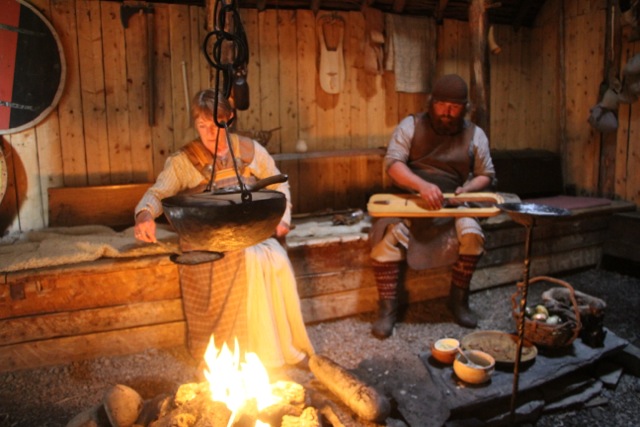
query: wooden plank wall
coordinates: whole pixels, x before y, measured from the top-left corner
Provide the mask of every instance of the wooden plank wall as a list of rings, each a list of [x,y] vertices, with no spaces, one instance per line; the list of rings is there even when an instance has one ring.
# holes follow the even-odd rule
[[[161,169],[167,156],[192,136],[186,98],[210,83],[210,71],[200,47],[205,35],[205,8],[154,3],[153,25],[154,103],[150,105],[148,95],[146,16],[135,14],[124,28],[120,19],[120,2],[85,0],[35,0],[31,1],[53,23],[64,49],[68,73],[64,92],[57,108],[34,128],[1,137],[9,172],[9,187],[0,207],[0,233],[6,236],[49,225],[47,191],[51,187],[140,183],[152,181]],[[299,171],[292,186],[306,191],[294,195],[298,207],[306,209],[304,201],[316,197],[316,188],[347,186],[351,192],[352,168],[361,170],[356,187],[366,184],[370,154],[343,159],[339,151],[375,149],[385,145],[398,120],[422,108],[428,95],[395,92],[395,74],[370,75],[361,68],[365,23],[360,12],[338,13],[345,22],[344,49],[346,83],[342,93],[330,96],[320,89],[317,76],[318,57],[316,16],[308,10],[270,10],[263,12],[244,8],[240,13],[250,45],[249,80],[252,108],[239,113],[238,128],[249,131],[275,130],[267,147],[272,153],[293,154],[298,141],[305,140],[310,152],[335,152],[333,161],[325,159],[320,167],[302,156],[291,170]],[[492,149],[546,149],[564,154],[566,181],[584,193],[598,193],[599,138],[587,124],[588,108],[598,100],[604,24],[603,1],[568,0],[546,3],[535,28],[496,27],[496,37],[503,53],[491,56],[490,132]],[[437,27],[437,74],[456,72],[469,79],[469,31],[467,22],[447,21]],[[640,118],[631,105],[621,126],[616,156],[616,196],[637,201],[640,178],[630,165],[637,161],[635,130]],[[314,201],[327,207],[345,197],[332,194],[326,200]],[[148,125],[149,107],[154,111],[155,124]],[[626,44],[626,53],[637,50],[634,44]]]
[[[640,104],[637,100],[634,104],[621,104],[618,111],[619,125],[616,143],[615,158],[611,159],[612,167],[615,167],[615,181],[614,186],[616,196],[626,200],[632,201],[640,205],[640,162]],[[629,42],[630,28],[626,28],[623,34],[624,41],[622,49],[622,61],[625,65],[629,59],[640,53],[640,41]]]
[[[605,148],[602,135],[586,123],[589,116],[589,109],[599,101],[599,88],[604,79],[606,2],[595,0],[588,1],[572,0],[565,0],[558,16],[564,15],[564,56],[562,65],[565,69],[564,78],[566,113],[565,111],[566,128],[562,150],[564,162],[565,183],[573,187],[578,194],[597,195],[606,194],[607,190],[599,187],[599,179],[610,172],[603,168],[614,168],[614,198],[630,201],[640,206],[640,173],[637,168],[640,158],[640,138],[637,137],[640,125],[640,114],[637,101],[631,104],[620,104],[618,112],[619,124],[612,156]],[[629,41],[632,30],[629,26],[623,26],[621,63],[619,69],[622,70],[627,61],[640,51],[640,43]]]

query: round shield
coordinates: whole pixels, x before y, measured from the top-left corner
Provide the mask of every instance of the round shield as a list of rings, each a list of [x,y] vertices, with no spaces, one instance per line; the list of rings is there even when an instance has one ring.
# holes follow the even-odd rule
[[[0,134],[15,133],[34,126],[47,116],[55,107],[63,91],[66,69],[62,46],[54,29],[47,19],[33,6],[23,0],[0,0],[0,75]]]

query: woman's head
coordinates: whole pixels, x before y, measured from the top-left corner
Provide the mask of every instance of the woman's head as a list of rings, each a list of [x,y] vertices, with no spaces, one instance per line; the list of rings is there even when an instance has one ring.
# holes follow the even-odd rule
[[[225,128],[217,126],[224,122],[228,123],[233,116],[233,108],[230,102],[222,95],[211,89],[207,89],[199,92],[193,98],[191,110],[195,128],[202,142],[212,153],[217,151],[220,152],[225,151],[227,146]],[[217,110],[216,123],[213,113],[217,103]]]
[[[191,110],[192,118],[194,123],[199,117],[213,120],[214,116],[214,110],[217,101],[217,116],[216,118],[219,123],[227,122],[233,117],[234,111],[232,104],[224,95],[211,89],[207,89],[197,92],[192,101]]]

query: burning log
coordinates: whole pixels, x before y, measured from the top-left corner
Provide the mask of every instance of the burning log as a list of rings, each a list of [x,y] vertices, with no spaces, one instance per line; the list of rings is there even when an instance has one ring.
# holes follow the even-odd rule
[[[317,354],[310,357],[309,366],[312,372],[318,380],[356,414],[364,420],[378,422],[382,422],[389,416],[391,408],[389,400],[374,388],[366,384],[337,363],[326,357]]]
[[[322,427],[318,411],[312,407],[308,407],[303,410],[300,416],[295,417],[288,415],[284,416],[281,423],[281,427]]]

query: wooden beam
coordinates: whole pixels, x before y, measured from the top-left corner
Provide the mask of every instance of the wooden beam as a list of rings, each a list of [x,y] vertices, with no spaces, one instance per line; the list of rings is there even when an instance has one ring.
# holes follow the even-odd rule
[[[393,4],[393,8],[392,8],[395,13],[403,13],[404,10],[406,5],[406,0],[394,0]]]
[[[489,111],[490,99],[489,90],[490,84],[489,63],[487,46],[488,24],[488,17],[485,0],[472,0],[469,7],[469,17],[471,48],[471,68],[470,72],[471,78],[471,100],[473,104],[472,115],[472,120],[490,136],[490,122]]]
[[[605,92],[607,88],[615,88],[619,82],[620,72],[622,28],[619,9],[615,0],[607,0],[607,8],[605,29],[605,39],[603,81],[602,88]],[[616,156],[617,146],[617,132],[601,133],[601,140],[598,181],[598,195],[604,197],[613,198],[615,193]]]
[[[512,21],[513,21],[513,27],[516,31],[521,27],[528,10],[530,3],[529,1],[521,1],[518,9]]]
[[[435,17],[437,23],[441,23],[443,19],[444,12],[448,4],[448,0],[439,0],[438,3],[437,9],[434,13],[434,19]]]
[[[311,0],[311,9],[315,15],[316,14],[319,12],[319,11],[321,7],[321,0]]]

